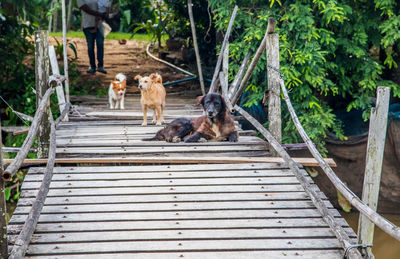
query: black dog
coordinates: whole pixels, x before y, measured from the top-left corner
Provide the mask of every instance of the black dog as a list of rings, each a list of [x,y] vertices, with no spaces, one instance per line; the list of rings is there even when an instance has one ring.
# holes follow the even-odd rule
[[[202,105],[206,115],[191,119],[185,118],[179,118],[174,120],[164,128],[157,132],[153,138],[143,139],[145,141],[160,141],[164,140],[168,142],[178,142],[182,140],[186,142],[197,142],[202,138],[214,141],[220,141],[228,139],[231,142],[238,142],[238,133],[234,125],[234,121],[227,110],[227,107],[224,99],[220,94],[211,93],[204,96],[197,97],[198,103]]]
[[[198,102],[202,105],[206,115],[201,116],[192,120],[192,126],[194,130],[194,134],[185,140],[185,142],[197,142],[201,138],[205,138],[206,140],[221,141],[227,139],[231,142],[238,142],[238,133],[235,127],[234,121],[228,111],[227,106],[224,99],[221,95],[214,93],[210,93],[204,96],[198,97]]]
[[[155,136],[152,138],[141,139],[144,141],[162,141],[164,140],[168,142],[180,142],[185,136],[189,135],[193,131],[193,127],[191,123],[191,119],[185,118],[177,118],[170,123],[165,127],[157,132]]]

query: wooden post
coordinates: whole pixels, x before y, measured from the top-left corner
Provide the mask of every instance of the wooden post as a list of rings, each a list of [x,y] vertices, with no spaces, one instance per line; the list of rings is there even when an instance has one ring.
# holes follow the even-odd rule
[[[65,83],[64,81],[65,87],[65,92],[66,100],[69,104],[70,101],[69,90],[69,86],[68,67],[67,45],[66,34],[67,31],[66,26],[66,11],[65,0],[62,0],[62,24],[63,42],[63,46],[64,66],[64,71]]]
[[[267,67],[268,81],[268,89],[264,95],[263,103],[265,104],[267,95],[269,97],[268,106],[268,115],[269,131],[280,144],[282,139],[281,114],[280,82],[279,84],[280,77],[279,68],[280,70],[279,57],[279,34],[273,33],[276,23],[274,19],[270,18],[268,22],[268,33],[266,41],[266,53],[268,68]],[[273,156],[277,156],[279,154],[273,150],[272,153]]]
[[[221,48],[220,54],[218,57],[217,62],[214,73],[209,91],[210,93],[215,92],[215,89],[217,82],[222,61],[223,54],[224,50],[225,49],[228,42],[231,31],[236,15],[238,8],[238,6],[235,6],[225,35]]]
[[[196,58],[197,65],[201,90],[203,95],[205,95],[205,88],[203,76],[202,71],[201,61],[198,47],[197,40],[195,25],[192,8],[192,4],[193,5],[191,0],[188,0],[187,4],[188,6],[188,10],[191,26],[192,35]]]
[[[7,229],[6,212],[5,188],[5,184],[4,180],[0,177],[0,257],[3,258],[7,258],[8,254]],[[2,149],[1,122],[1,117],[0,119],[0,173],[2,174],[4,168],[3,167]]]
[[[49,87],[50,87],[48,83],[49,77],[49,70],[48,31],[42,31],[35,31],[35,72],[37,108],[38,108],[41,101],[41,99]],[[49,121],[48,116],[43,116],[40,122],[39,131],[37,138],[38,146],[38,158],[43,158],[48,156],[48,152],[50,136],[50,125]],[[47,103],[46,112],[49,116],[50,103],[50,99]]]
[[[376,212],[378,202],[380,183],[383,159],[387,127],[388,110],[389,106],[390,92],[390,87],[378,87],[376,104],[375,108],[372,108],[369,127],[369,132],[366,159],[366,165],[363,188],[362,201]],[[375,225],[364,215],[360,213],[358,229],[358,244],[373,244],[373,238]],[[367,250],[370,255],[371,253],[371,249],[369,246]]]

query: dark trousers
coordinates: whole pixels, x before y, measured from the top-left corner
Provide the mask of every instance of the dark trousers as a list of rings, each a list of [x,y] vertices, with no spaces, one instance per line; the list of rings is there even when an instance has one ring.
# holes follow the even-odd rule
[[[94,46],[96,41],[97,54],[97,58],[98,66],[96,67],[100,68],[103,67],[104,49],[104,38],[102,34],[98,30],[94,33],[89,32],[95,28],[93,27],[83,28],[83,31],[86,38],[88,50],[88,54],[91,68],[96,68],[95,57],[95,53]]]

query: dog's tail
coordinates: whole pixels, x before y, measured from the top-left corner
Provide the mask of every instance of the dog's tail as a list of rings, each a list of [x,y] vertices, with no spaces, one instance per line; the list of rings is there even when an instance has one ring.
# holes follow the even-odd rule
[[[143,138],[142,141],[160,141],[160,139],[156,136],[155,136],[151,138]]]

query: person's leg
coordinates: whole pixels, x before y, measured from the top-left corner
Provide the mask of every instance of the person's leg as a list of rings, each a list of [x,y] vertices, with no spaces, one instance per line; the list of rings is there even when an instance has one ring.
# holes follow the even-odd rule
[[[97,31],[96,38],[97,56],[98,67],[98,71],[101,72],[106,73],[104,69],[104,65],[103,61],[104,57],[104,37],[102,33],[99,33],[99,31]]]
[[[84,32],[87,43],[89,60],[91,69],[91,70],[89,71],[94,70],[93,73],[94,73],[96,68],[95,57],[94,48],[94,44],[96,33],[91,33],[90,31],[94,28],[88,27],[90,28],[84,28],[83,31]]]

